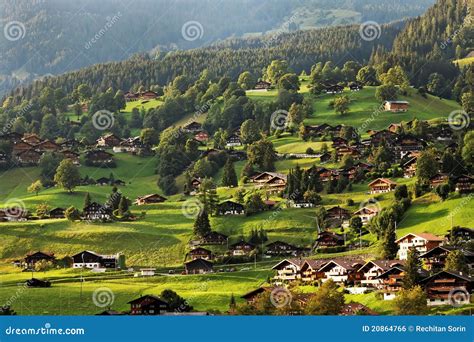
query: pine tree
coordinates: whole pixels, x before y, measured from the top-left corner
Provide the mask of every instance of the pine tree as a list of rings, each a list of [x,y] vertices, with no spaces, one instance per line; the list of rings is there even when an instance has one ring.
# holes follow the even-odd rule
[[[405,266],[405,273],[403,279],[403,289],[410,289],[416,286],[420,279],[419,271],[421,268],[421,262],[419,258],[419,254],[416,248],[411,248],[408,252],[408,254]]]
[[[121,197],[118,208],[120,216],[121,215],[123,215],[127,213],[129,209],[128,203],[128,199],[124,196],[122,197]]]
[[[91,198],[89,192],[87,192],[84,198],[84,203],[83,208],[84,208],[88,207],[91,203]]]
[[[207,211],[204,209],[204,210],[200,211],[195,220],[194,227],[194,234],[197,236],[204,236],[209,233],[211,232],[211,228]]]
[[[229,312],[230,314],[234,314],[235,312],[236,306],[236,302],[233,292],[231,295],[229,306],[229,310],[230,308]]]
[[[236,174],[235,170],[234,165],[230,158],[228,158],[224,167],[224,169],[222,181],[222,185],[225,186],[230,187],[234,187],[238,185],[237,175]]]
[[[395,226],[393,220],[390,220],[388,226],[386,227],[382,243],[381,250],[381,258],[384,259],[394,259],[396,256],[398,250],[398,246],[395,241],[396,241],[396,237]]]

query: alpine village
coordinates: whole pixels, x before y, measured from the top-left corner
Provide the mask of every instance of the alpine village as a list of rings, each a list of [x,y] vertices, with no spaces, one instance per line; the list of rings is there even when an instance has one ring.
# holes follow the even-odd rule
[[[474,136],[472,118],[474,110],[474,33],[470,3],[460,0],[439,0],[421,16],[381,26],[380,37],[365,40],[357,25],[294,31],[271,37],[239,38],[208,47],[171,52],[156,58],[141,54],[125,61],[100,64],[21,85],[3,96],[0,112],[0,314],[45,315],[470,315],[474,307],[474,221],[472,199],[474,184]]]

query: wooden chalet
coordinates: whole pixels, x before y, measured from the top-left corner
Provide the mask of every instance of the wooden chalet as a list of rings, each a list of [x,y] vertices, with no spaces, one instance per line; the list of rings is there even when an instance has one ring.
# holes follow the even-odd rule
[[[412,157],[401,166],[401,167],[403,170],[404,174],[404,178],[411,178],[415,176],[416,174],[416,167],[417,157]]]
[[[266,286],[268,287],[260,287],[247,293],[240,297],[243,299],[249,304],[255,303],[256,299],[258,299],[260,295],[267,292],[270,293],[273,291],[274,287],[270,287]]]
[[[357,82],[353,82],[349,83],[349,89],[354,92],[355,91],[359,91],[363,89],[363,85],[361,83]]]
[[[325,92],[327,94],[339,94],[343,92],[344,91],[344,87],[340,85],[336,84],[325,84],[327,85],[323,85],[323,92]]]
[[[157,99],[159,96],[156,92],[149,90],[148,91],[142,92],[140,95],[140,97],[141,99],[146,101],[149,100]]]
[[[109,208],[96,202],[92,202],[92,203],[83,209],[82,218],[83,220],[98,221],[107,221],[111,219],[112,217],[112,210]]]
[[[440,270],[444,269],[446,259],[449,253],[455,250],[460,250],[463,254],[469,268],[470,269],[474,269],[474,253],[468,250],[464,250],[454,246],[445,245],[439,245],[424,253],[419,256],[423,263],[424,267],[428,270]]]
[[[337,283],[352,283],[360,279],[360,275],[358,271],[364,263],[362,260],[341,258],[342,259],[335,259],[328,261],[325,265],[320,268],[319,272],[324,272],[324,276],[322,279],[323,282],[331,279]]]
[[[303,260],[299,259],[285,259],[273,266],[272,269],[277,271],[277,274],[272,278],[277,284],[281,284],[281,283],[293,281],[301,278],[300,272]]]
[[[402,267],[406,263],[401,260],[372,260],[367,262],[359,268],[358,272],[361,276],[360,281],[361,286],[367,286],[371,287],[380,288],[383,280],[379,278],[380,275],[392,268],[396,266]]]
[[[233,133],[227,138],[226,143],[226,147],[235,147],[242,146],[242,142],[241,139],[239,135],[235,133]]]
[[[12,155],[15,156],[16,156],[26,151],[32,150],[34,149],[33,145],[23,141],[19,141],[19,142],[13,144],[12,151]]]
[[[113,255],[104,255],[98,254],[92,251],[87,251],[87,250],[72,256],[73,264],[73,268],[86,268],[91,269],[102,268],[115,269],[120,268],[124,266],[121,259],[121,254],[118,253]]]
[[[393,148],[396,159],[400,160],[404,157],[413,153],[420,152],[425,148],[426,144],[424,141],[412,135],[406,134],[401,135],[397,135],[393,142]]]
[[[68,139],[59,144],[60,148],[63,149],[68,150],[72,150],[76,151],[82,145],[78,140],[74,139]]]
[[[35,150],[26,150],[16,155],[16,159],[20,165],[24,166],[37,165],[38,165],[42,155],[43,154]]]
[[[385,129],[383,130],[377,131],[373,131],[369,132],[370,139],[369,140],[369,145],[376,147],[380,146],[382,142],[384,142],[389,146],[391,146],[393,142],[396,138],[399,135],[397,134]]]
[[[40,261],[54,262],[55,258],[54,253],[44,252],[38,251],[36,252],[27,254],[25,258],[24,257],[24,261],[26,268],[33,269],[36,263]]]
[[[107,152],[102,150],[90,150],[85,153],[86,164],[87,163],[92,166],[98,166],[109,165],[114,164],[113,154]]]
[[[131,102],[139,100],[139,94],[137,93],[133,93],[129,91],[130,92],[125,93],[124,95],[126,102]]]
[[[137,198],[134,202],[135,205],[143,205],[152,204],[161,203],[167,200],[168,199],[156,193],[152,194],[150,194],[142,196],[137,197]]]
[[[31,145],[36,145],[42,142],[42,140],[37,134],[33,133],[25,133],[22,138],[21,140]]]
[[[345,242],[343,236],[329,231],[323,231],[318,234],[318,238],[316,240],[317,247],[327,247],[344,246]]]
[[[245,206],[240,203],[229,200],[220,203],[217,207],[217,214],[220,215],[241,215],[245,214]]]
[[[379,287],[382,291],[384,300],[390,300],[394,299],[398,291],[400,291],[403,286],[403,279],[405,272],[402,266],[395,266],[377,276],[377,279],[380,280]]]
[[[394,190],[397,185],[397,183],[392,181],[392,180],[385,178],[379,178],[368,184],[368,185],[370,189],[370,193],[372,194],[383,193],[389,192]]]
[[[399,247],[398,255],[400,260],[407,260],[408,252],[411,248],[415,248],[421,254],[425,253],[433,248],[438,246],[442,244],[443,238],[437,236],[430,233],[409,233],[400,238],[396,242]]]
[[[49,212],[49,216],[50,218],[59,219],[65,218],[65,209],[60,207],[58,207],[51,209]]]
[[[129,302],[131,308],[130,311],[130,315],[160,315],[164,313],[169,311],[169,304],[165,301],[158,297],[153,295],[145,295]]]
[[[422,280],[420,284],[424,287],[426,293],[428,298],[428,306],[447,305],[459,306],[469,304],[473,290],[474,278],[467,276],[469,275],[456,272],[443,270],[427,278]],[[457,296],[452,296],[454,292]]]
[[[266,250],[265,254],[269,256],[298,256],[302,254],[304,254],[305,250],[304,248],[298,247],[282,241],[275,241],[266,245]]]
[[[325,219],[332,220],[345,220],[350,219],[351,215],[350,211],[339,206],[335,206],[331,208],[326,210],[326,215]]]
[[[116,153],[121,153],[125,152],[135,154],[145,150],[149,151],[150,146],[143,144],[140,138],[141,137],[135,136],[137,137],[130,137],[126,139],[121,140],[121,141],[118,146],[114,146],[113,148],[113,152]]]
[[[344,305],[341,311],[340,315],[343,316],[360,316],[358,315],[371,316],[378,315],[378,313],[364,305],[360,303],[356,302],[351,302],[349,303]]]
[[[209,250],[201,247],[197,247],[187,253],[186,258],[187,260],[188,256],[191,260],[199,259],[210,260],[212,260],[214,257],[213,253]]]
[[[79,165],[80,163],[80,157],[79,153],[74,152],[70,150],[63,150],[59,152],[59,153],[63,155],[64,159],[69,159],[74,163],[72,164]]]
[[[236,243],[232,244],[229,248],[229,250],[232,256],[242,256],[249,255],[252,251],[256,249],[256,246],[253,244],[242,240]]]
[[[258,183],[258,188],[264,188],[267,192],[272,193],[277,193],[285,190],[287,181],[287,175],[279,173],[271,172],[264,172],[252,178],[253,182]]]
[[[215,231],[211,231],[203,237],[201,238],[200,243],[202,245],[223,245],[227,243],[228,241],[228,236],[224,234]]]
[[[430,188],[432,188],[433,189],[440,185],[445,184],[447,184],[449,181],[449,175],[447,174],[442,173],[438,173],[429,178]]]
[[[474,179],[472,176],[468,175],[459,175],[461,176],[454,177],[453,180],[455,187],[455,191],[459,192],[460,193],[469,193],[473,192],[474,188]]]
[[[331,158],[331,154],[328,152],[324,152],[326,153],[322,153],[319,158],[320,158],[320,162],[323,163],[324,163],[328,162]]]
[[[337,148],[337,147],[346,146],[348,145],[348,141],[345,139],[341,137],[336,137],[332,139],[332,147]]]
[[[378,214],[378,209],[374,206],[365,206],[353,213],[353,216],[358,216],[361,220],[363,225],[366,225],[372,218]]]
[[[318,280],[324,278],[325,275],[324,272],[320,272],[320,270],[328,261],[329,260],[319,259],[306,259],[301,266],[300,272],[302,281],[307,282],[313,282]]]
[[[198,177],[194,177],[194,179],[193,177],[190,183],[191,183],[191,188],[194,190],[198,190],[202,182],[202,179]]]
[[[119,146],[122,140],[121,138],[120,138],[116,135],[112,133],[109,133],[97,139],[97,146],[100,147],[112,147]]]
[[[200,258],[187,262],[184,264],[185,270],[185,274],[204,274],[213,272],[213,263],[207,260]]]
[[[184,125],[182,129],[183,129],[184,132],[191,133],[197,133],[201,131],[202,131],[202,124],[195,121],[193,121]]]
[[[385,101],[383,104],[384,110],[390,112],[407,112],[409,107],[409,102],[405,101]]]
[[[271,88],[271,83],[261,80],[262,81],[258,81],[255,85],[254,90],[267,90]]]
[[[44,152],[56,152],[60,150],[61,149],[60,145],[57,144],[49,140],[45,140],[41,142],[34,146],[36,150]]]
[[[474,229],[465,227],[454,227],[445,235],[445,239],[449,241],[450,242],[454,243],[458,241],[466,241],[474,240]]]

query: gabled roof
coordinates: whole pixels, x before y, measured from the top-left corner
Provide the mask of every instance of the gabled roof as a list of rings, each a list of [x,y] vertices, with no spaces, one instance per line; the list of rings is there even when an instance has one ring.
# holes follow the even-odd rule
[[[250,298],[261,293],[266,292],[271,292],[273,289],[273,287],[260,287],[247,293],[240,297],[244,299]]]
[[[368,268],[366,267],[371,267],[376,266],[385,272],[386,271],[396,266],[403,266],[406,262],[402,260],[370,260],[360,267],[358,271],[363,271],[361,270]]]
[[[452,276],[459,279],[465,280],[472,283],[473,281],[474,283],[474,278],[468,276],[459,272],[449,271],[444,270],[437,273],[422,280],[421,283],[425,283],[438,276],[442,274],[444,274]]]
[[[397,185],[397,183],[389,179],[385,178],[377,178],[377,179],[368,184],[368,186],[370,186],[374,184],[375,184],[380,181],[385,183],[388,184]]]
[[[435,247],[424,253],[419,256],[421,258],[427,258],[433,255],[433,254],[436,255],[437,253],[448,252],[448,253],[455,250],[460,250],[464,255],[465,256],[474,257],[474,252],[468,251],[470,250],[466,250],[458,249],[460,248],[453,246],[441,245]]]
[[[130,304],[135,304],[143,302],[146,299],[151,299],[154,301],[159,302],[162,304],[168,305],[168,303],[162,299],[156,296],[152,295],[144,295],[127,303]]]
[[[430,233],[409,233],[394,241],[397,243],[402,240],[411,235],[412,236],[414,236],[419,237],[427,241],[443,241],[443,238],[442,238]]]
[[[211,268],[213,267],[213,263],[204,259],[199,258],[185,263],[184,262],[185,267],[192,266],[200,267],[198,266],[200,266],[204,268]]]
[[[314,270],[318,270],[324,266],[328,261],[329,260],[323,259],[306,259],[301,266],[302,269],[305,265],[307,265]]]
[[[352,259],[345,259],[339,258],[341,259],[333,259],[328,262],[323,266],[321,267],[319,271],[322,271],[331,265],[337,265],[347,270],[352,270],[359,269],[363,262],[362,260]]]
[[[371,214],[376,214],[378,213],[378,209],[377,211],[376,208],[366,206],[361,208],[355,212],[354,211],[353,215],[357,215],[363,213],[363,212],[367,212]]]
[[[283,264],[291,264],[299,268],[302,266],[303,262],[303,260],[295,258],[291,259],[285,259],[281,261],[271,268],[274,269],[278,269],[279,266]]]

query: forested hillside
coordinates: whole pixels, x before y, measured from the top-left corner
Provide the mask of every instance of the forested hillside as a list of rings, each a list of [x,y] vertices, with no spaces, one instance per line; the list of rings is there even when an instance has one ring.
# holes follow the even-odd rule
[[[408,0],[384,1],[338,0],[329,2],[324,0],[263,0],[259,1],[243,0],[203,0],[198,3],[188,0],[169,1],[165,0],[136,0],[129,2],[114,0],[103,0],[99,2],[92,0],[71,1],[53,0],[43,1],[29,0],[23,1],[1,0],[2,17],[0,23],[13,34],[19,34],[12,40],[0,35],[0,94],[18,84],[19,80],[26,81],[45,74],[59,74],[97,63],[127,59],[135,53],[154,50],[165,51],[202,47],[217,40],[249,34],[254,36],[276,31],[288,32],[302,29],[359,23],[369,20],[384,23],[423,13],[434,0],[421,0],[415,2]],[[186,40],[182,34],[183,25],[190,22],[196,23],[197,35]],[[91,44],[92,40],[98,36],[99,40]]]

